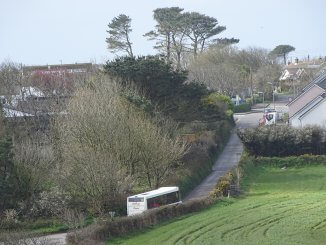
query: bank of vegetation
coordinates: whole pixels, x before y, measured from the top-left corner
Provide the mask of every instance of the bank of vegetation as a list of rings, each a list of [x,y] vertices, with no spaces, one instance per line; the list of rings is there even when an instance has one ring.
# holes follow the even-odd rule
[[[164,223],[164,225],[149,226],[146,230],[135,232],[128,236],[115,237],[108,240],[108,244],[155,244],[159,243],[172,244],[223,243],[238,244],[249,243],[253,244],[288,243],[301,243],[319,244],[326,239],[325,234],[324,218],[319,214],[325,211],[325,204],[324,183],[326,176],[326,156],[305,156],[274,158],[258,157],[260,158],[249,157],[243,158],[240,165],[242,176],[240,184],[242,193],[241,198],[225,198],[211,204],[210,208],[206,208],[200,212],[182,216]]]
[[[223,147],[233,126],[232,112],[220,96],[208,101],[208,97],[215,93],[204,86],[194,83],[186,83],[187,71],[177,70],[158,57],[149,56],[132,59],[122,58],[108,63],[104,72],[95,72],[79,82],[64,107],[64,111],[48,118],[46,122],[33,117],[20,119],[19,128],[4,116],[1,121],[2,125],[0,148],[1,154],[1,230],[23,229],[34,230],[41,232],[55,232],[82,227],[98,219],[106,219],[111,212],[116,216],[123,216],[126,212],[126,196],[167,185],[178,185],[184,195],[203,179],[209,172],[216,155]],[[129,74],[119,71],[120,66],[128,70]],[[46,128],[39,128],[46,123]]]

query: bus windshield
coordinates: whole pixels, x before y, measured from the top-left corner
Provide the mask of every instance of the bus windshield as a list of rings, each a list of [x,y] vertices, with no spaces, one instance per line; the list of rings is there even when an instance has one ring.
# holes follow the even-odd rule
[[[140,198],[135,197],[131,198],[128,198],[128,202],[144,202],[144,198]]]
[[[149,209],[159,207],[161,206],[170,204],[179,202],[180,200],[180,196],[178,191],[174,192],[166,194],[151,198],[147,199],[147,208]]]

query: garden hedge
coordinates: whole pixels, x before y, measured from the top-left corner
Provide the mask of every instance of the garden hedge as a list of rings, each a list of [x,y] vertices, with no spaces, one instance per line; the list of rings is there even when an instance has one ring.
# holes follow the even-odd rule
[[[278,156],[296,156],[306,154],[321,155],[326,154],[326,128],[322,127],[312,126],[301,128],[295,128],[285,125],[274,125],[270,126],[266,126],[248,129],[238,129],[238,135],[249,154],[256,156],[265,156],[269,157]]]

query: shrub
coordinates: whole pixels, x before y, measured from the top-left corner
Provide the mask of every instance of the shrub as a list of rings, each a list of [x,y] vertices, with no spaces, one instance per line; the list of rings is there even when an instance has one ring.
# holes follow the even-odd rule
[[[66,209],[63,213],[62,218],[64,222],[69,228],[76,229],[84,226],[85,222],[85,218],[84,214],[78,211],[79,210]]]
[[[241,104],[237,106],[234,106],[233,112],[235,113],[248,112],[251,110],[251,104],[245,103],[246,104]]]
[[[61,191],[56,187],[49,190],[50,191],[45,191],[41,192],[38,196],[29,200],[19,203],[19,211],[27,218],[51,217],[61,217],[70,200],[70,196],[69,196]]]
[[[190,148],[186,155],[184,156],[183,161],[184,163],[183,168],[176,177],[175,181],[171,180],[172,183],[178,186],[183,197],[197,185],[210,173],[213,162],[209,154],[208,150],[205,146],[195,143],[193,143]]]
[[[46,237],[31,237],[34,235],[29,232],[21,231],[18,232],[17,231],[13,232],[10,232],[0,233],[0,244],[7,245],[45,245],[52,244],[50,240]]]
[[[209,95],[204,97],[202,100],[202,102],[206,104],[216,105],[227,106],[225,107],[229,110],[233,110],[234,106],[229,96],[223,95],[215,92],[210,94]]]
[[[17,189],[16,190],[17,182],[17,169],[14,163],[13,159],[12,144],[12,140],[10,137],[6,137],[0,136],[0,198],[0,214],[4,210],[16,207],[15,206],[15,202],[16,203],[20,196],[16,195]]]
[[[247,151],[251,154],[257,156],[285,156],[309,154],[313,154],[317,155],[322,154],[326,154],[326,129],[324,128],[314,126],[312,127],[306,127],[298,129],[287,126],[266,126],[253,129],[242,129],[238,130],[238,135],[244,144]]]
[[[12,209],[8,209],[3,212],[2,217],[0,215],[0,228],[3,229],[9,229],[18,228],[19,226],[18,214],[16,210]]]
[[[228,171],[224,176],[220,178],[215,188],[210,195],[214,197],[215,198],[219,198],[227,195],[230,188],[231,184],[233,184],[235,176],[234,175],[232,171]]]
[[[246,104],[252,105],[253,103],[253,98],[251,97],[249,97],[245,99]]]

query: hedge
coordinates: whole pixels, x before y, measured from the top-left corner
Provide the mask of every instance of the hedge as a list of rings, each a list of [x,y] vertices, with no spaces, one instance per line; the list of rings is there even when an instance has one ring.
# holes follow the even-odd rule
[[[289,126],[279,125],[280,126],[275,125],[271,126],[267,126],[249,129],[239,129],[238,132],[239,137],[242,141],[246,149],[251,155],[258,156],[265,156],[269,157],[278,156],[296,156],[306,154],[321,155],[326,154],[326,128],[322,127],[312,126],[301,128],[293,128]]]
[[[326,156],[324,155],[306,155],[308,154],[300,156],[278,157],[259,157],[251,159],[253,164],[257,166],[265,165],[273,167],[294,167],[311,166],[322,165],[326,165]]]
[[[249,112],[251,109],[251,105],[247,103],[243,104],[241,104],[237,106],[234,106],[233,112],[236,113]]]

